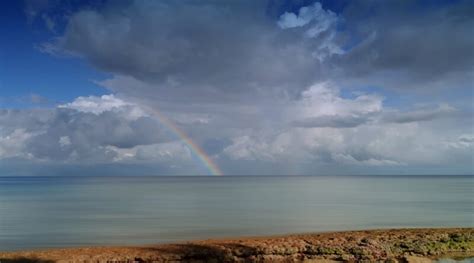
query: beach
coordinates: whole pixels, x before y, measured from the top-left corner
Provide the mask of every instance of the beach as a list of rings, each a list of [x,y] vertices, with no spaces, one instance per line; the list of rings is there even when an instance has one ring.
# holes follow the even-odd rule
[[[39,263],[60,262],[430,262],[439,258],[462,259],[474,257],[474,228],[428,228],[426,229],[398,229],[332,232],[300,234],[279,236],[218,239],[186,242],[173,244],[166,244],[131,246],[93,247],[68,248],[6,252],[0,252],[0,262],[35,262]]]

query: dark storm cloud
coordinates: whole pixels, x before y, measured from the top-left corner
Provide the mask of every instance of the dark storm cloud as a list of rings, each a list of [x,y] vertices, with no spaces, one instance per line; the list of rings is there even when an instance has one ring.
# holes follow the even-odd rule
[[[301,91],[314,82],[331,78],[345,86],[360,85],[373,85],[401,89],[413,88],[426,89],[437,87],[451,88],[461,86],[465,88],[469,80],[474,80],[474,34],[473,1],[462,1],[450,4],[432,4],[422,5],[417,2],[377,1],[340,1],[339,5],[309,1],[204,1],[141,1],[119,2],[111,1],[99,8],[83,10],[72,15],[62,38],[53,46],[56,51],[71,52],[83,57],[102,70],[116,74],[106,88],[132,96],[164,100],[162,94],[166,93],[166,100],[177,100],[210,103],[273,97],[297,98]],[[339,13],[332,12],[327,6],[336,6]],[[291,19],[302,19],[294,25]],[[302,8],[308,11],[303,18]],[[315,19],[303,22],[310,16]]]
[[[320,63],[313,54],[318,40],[303,39],[298,29],[285,31],[278,27],[275,20],[266,13],[267,1],[171,1],[167,2],[151,1],[133,1],[128,5],[114,5],[115,1],[100,10],[86,10],[74,14],[69,21],[65,34],[58,43],[57,48],[80,55],[102,70],[124,76],[131,77],[146,84],[133,86],[128,89],[141,89],[147,95],[165,92],[171,97],[185,97],[191,95],[196,101],[210,96],[215,100],[228,98],[233,99],[241,93],[252,94],[267,93],[289,94],[295,96],[305,87],[321,76]],[[111,87],[116,91],[128,93],[132,91],[119,87]]]
[[[385,1],[381,2],[373,1],[354,1],[342,12],[346,20],[347,30],[353,33],[351,41],[360,43],[344,56],[337,57],[334,61],[342,68],[345,75],[364,79],[367,83],[371,81],[381,86],[401,89],[408,88],[430,89],[434,83],[448,88],[465,87],[467,79],[473,81],[474,59],[474,1],[459,1],[448,4],[437,4],[433,1],[423,5],[416,1]]]

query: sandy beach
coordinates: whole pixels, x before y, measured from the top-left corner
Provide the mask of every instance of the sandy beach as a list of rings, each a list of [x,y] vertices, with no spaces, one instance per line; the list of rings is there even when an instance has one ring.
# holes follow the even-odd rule
[[[36,262],[40,263],[55,262],[303,262],[430,262],[435,259],[444,258],[460,259],[474,257],[474,228],[436,228],[434,229],[400,229],[355,231],[303,234],[280,236],[206,240],[174,244],[165,244],[121,247],[90,247],[4,252],[0,252],[0,262]]]

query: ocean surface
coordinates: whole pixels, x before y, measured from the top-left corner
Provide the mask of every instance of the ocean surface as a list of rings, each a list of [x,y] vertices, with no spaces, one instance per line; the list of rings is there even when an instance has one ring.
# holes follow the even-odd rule
[[[209,238],[264,235],[340,230],[415,227],[474,227],[474,176],[320,176],[254,177],[250,176],[194,177],[65,177],[0,177],[0,250],[13,250],[37,248],[102,245],[147,244]]]

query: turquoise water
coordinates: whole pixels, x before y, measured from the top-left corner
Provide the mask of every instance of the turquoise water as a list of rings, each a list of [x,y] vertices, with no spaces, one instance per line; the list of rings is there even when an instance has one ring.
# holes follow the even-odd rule
[[[441,177],[354,176],[348,177],[337,176],[279,177],[241,177],[235,176],[207,177],[64,177],[0,177],[0,250],[76,246],[157,243],[218,237],[263,235],[338,230],[407,227],[474,227],[474,177],[451,176]]]

